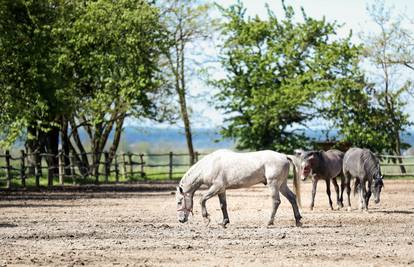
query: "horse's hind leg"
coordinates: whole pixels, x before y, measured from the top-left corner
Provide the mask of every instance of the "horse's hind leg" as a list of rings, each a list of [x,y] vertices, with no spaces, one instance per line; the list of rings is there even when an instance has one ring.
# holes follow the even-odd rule
[[[296,223],[296,226],[300,227],[302,224],[300,221],[302,217],[301,217],[296,200],[295,194],[289,189],[286,183],[283,183],[280,188],[280,191],[284,197],[285,196],[288,199],[292,206]]]
[[[274,218],[278,208],[281,202],[280,200],[279,189],[277,184],[275,183],[277,182],[270,182],[272,183],[268,183],[271,193],[272,205],[272,209],[270,217],[270,219],[268,222],[268,226],[274,224]]]
[[[349,173],[344,173],[344,179],[342,183],[341,184],[341,188],[342,192],[346,187],[347,195],[347,210],[350,211],[351,211],[351,204],[350,200],[351,190],[351,177]]]
[[[208,189],[208,190],[202,197],[200,201],[202,211],[202,215],[207,221],[207,225],[208,225],[210,221],[208,211],[207,213],[206,205],[206,201],[214,196],[219,192],[221,188],[219,186],[213,185]]]
[[[333,207],[331,197],[330,183],[330,179],[328,178],[324,181],[326,181],[326,194],[327,192],[330,208],[332,211],[333,209]]]
[[[221,225],[225,228],[228,223],[230,223],[227,210],[226,195],[226,194],[224,191],[223,193],[219,193],[218,195],[220,203],[220,205],[223,215],[223,222],[219,224]]]
[[[335,176],[332,180],[332,182],[334,186],[336,192],[337,200],[337,204],[338,208],[342,208],[343,207],[342,200],[342,192],[340,195],[339,191],[339,187]]]

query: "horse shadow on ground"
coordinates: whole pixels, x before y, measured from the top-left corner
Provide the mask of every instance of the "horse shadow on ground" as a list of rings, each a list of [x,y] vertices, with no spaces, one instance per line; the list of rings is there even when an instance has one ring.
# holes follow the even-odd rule
[[[410,210],[381,210],[373,211],[371,210],[372,213],[376,213],[393,214],[414,214],[414,211]]]
[[[48,208],[48,207],[52,208],[56,208],[75,207],[80,207],[80,205],[76,205],[58,204],[46,204],[38,203],[40,204],[18,203],[0,203],[0,208]]]
[[[0,228],[11,228],[16,227],[19,225],[8,223],[1,223],[0,221]]]

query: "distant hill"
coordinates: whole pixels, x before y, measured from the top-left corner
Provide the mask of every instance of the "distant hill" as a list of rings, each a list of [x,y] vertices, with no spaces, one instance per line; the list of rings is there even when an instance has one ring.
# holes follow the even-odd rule
[[[141,151],[143,146],[146,150],[169,151],[186,151],[186,141],[183,129],[175,128],[137,127],[128,126],[124,128],[120,145],[125,150],[129,150],[133,147],[138,146],[136,150]],[[221,148],[234,148],[235,144],[234,140],[227,138],[223,138],[219,133],[219,129],[207,128],[197,128],[193,130],[193,140],[195,149],[200,151],[220,149]],[[335,139],[337,133],[336,129],[328,131],[321,129],[303,129],[304,134],[314,140],[322,141],[328,139]],[[407,143],[414,147],[414,130],[410,130],[402,136],[403,142]],[[81,140],[87,140],[86,131],[80,130]],[[19,148],[23,147],[23,142],[20,141],[15,144],[14,148]],[[110,138],[114,137],[110,134]]]

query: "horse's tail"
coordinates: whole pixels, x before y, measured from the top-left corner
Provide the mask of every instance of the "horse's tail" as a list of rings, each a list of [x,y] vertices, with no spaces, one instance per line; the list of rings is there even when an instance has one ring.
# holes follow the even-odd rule
[[[294,158],[293,157],[295,156],[287,155],[287,158],[292,166],[293,172],[293,188],[296,196],[296,200],[299,207],[301,207],[301,194],[299,177],[297,167],[295,164]]]

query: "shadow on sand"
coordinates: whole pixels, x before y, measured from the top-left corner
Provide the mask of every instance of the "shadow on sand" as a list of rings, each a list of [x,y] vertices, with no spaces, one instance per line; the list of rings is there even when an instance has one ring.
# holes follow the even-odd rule
[[[7,223],[0,223],[0,228],[9,228],[16,227],[19,225]]]
[[[414,214],[414,211],[408,210],[380,210],[376,211],[372,211],[373,213],[377,213],[392,214]]]

